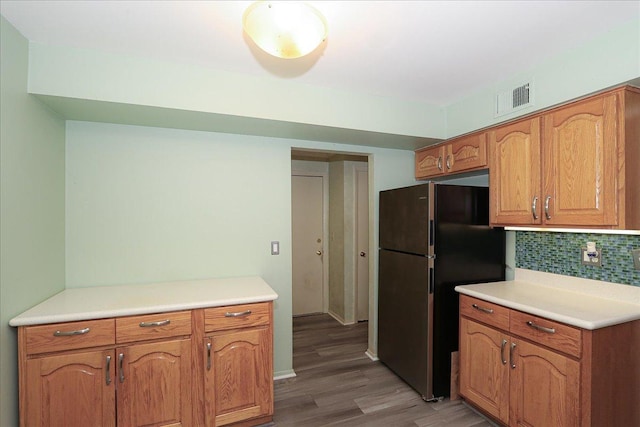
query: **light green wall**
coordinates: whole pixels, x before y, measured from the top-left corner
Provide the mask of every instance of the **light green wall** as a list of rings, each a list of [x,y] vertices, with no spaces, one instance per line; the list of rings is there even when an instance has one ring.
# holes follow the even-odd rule
[[[85,122],[68,122],[66,142],[66,287],[72,287],[160,281],[195,278],[258,275],[263,277],[279,295],[275,305],[275,375],[289,374],[292,368],[291,291],[291,146],[329,150],[342,149],[357,153],[373,153],[377,172],[374,177],[375,194],[381,189],[413,182],[412,151],[378,149],[294,140]],[[273,239],[281,241],[281,255],[270,256],[270,243]]]
[[[613,86],[634,80],[640,85],[640,72],[640,4],[637,17],[631,17],[628,23],[614,30],[604,34],[598,34],[589,42],[553,57],[523,72],[513,76],[490,87],[485,88],[447,107],[447,138],[466,133],[551,106]],[[534,96],[535,105],[511,114],[496,118],[494,114],[495,97],[497,93],[511,88],[529,78],[533,78],[535,91]]]
[[[0,426],[18,426],[17,339],[16,330],[8,325],[8,321],[17,314],[64,289],[64,121],[27,93],[28,42],[4,18],[0,17],[0,226]]]
[[[49,46],[32,43],[30,56],[29,89],[31,93],[52,96],[175,109],[189,111],[354,129],[402,135],[429,135],[435,137],[444,137],[445,116],[442,108],[421,103],[348,92],[296,83],[294,79],[278,78],[267,73],[260,77],[227,72],[203,67],[100,52],[91,50]],[[112,121],[118,120],[118,113],[113,113]]]

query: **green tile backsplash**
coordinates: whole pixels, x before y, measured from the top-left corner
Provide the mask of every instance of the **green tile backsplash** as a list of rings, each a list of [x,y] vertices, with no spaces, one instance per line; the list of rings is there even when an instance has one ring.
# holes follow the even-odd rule
[[[575,233],[517,231],[515,250],[516,266],[520,268],[617,283],[640,286],[640,271],[634,269],[631,250],[640,248],[640,236],[632,235]],[[602,267],[586,266],[580,263],[580,248],[586,245],[587,240],[596,242],[597,247],[602,249]]]

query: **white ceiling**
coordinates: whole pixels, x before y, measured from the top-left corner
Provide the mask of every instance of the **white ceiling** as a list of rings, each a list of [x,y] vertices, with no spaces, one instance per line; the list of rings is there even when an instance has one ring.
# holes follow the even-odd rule
[[[269,74],[296,82],[426,102],[443,106],[581,44],[625,22],[640,17],[640,1],[309,1],[326,16],[329,27],[329,38],[314,56],[293,60],[276,60],[261,52],[243,35],[241,23],[242,13],[251,2],[239,1],[26,1],[1,0],[0,13],[30,40],[45,44],[82,47],[175,61],[254,75]]]

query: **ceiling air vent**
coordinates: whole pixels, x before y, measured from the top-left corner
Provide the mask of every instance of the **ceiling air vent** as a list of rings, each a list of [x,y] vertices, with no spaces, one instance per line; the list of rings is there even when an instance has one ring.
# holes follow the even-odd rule
[[[531,82],[528,82],[509,90],[498,93],[496,97],[496,117],[505,115],[524,108],[533,105],[533,86]]]

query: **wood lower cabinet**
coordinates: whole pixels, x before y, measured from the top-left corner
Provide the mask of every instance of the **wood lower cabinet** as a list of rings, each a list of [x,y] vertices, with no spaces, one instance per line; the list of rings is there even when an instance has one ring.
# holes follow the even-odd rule
[[[76,352],[35,358],[26,361],[26,387],[21,389],[21,426],[116,426],[115,385],[115,359],[113,350],[99,351]]]
[[[118,372],[117,397],[117,419],[120,426],[192,426],[191,377],[191,339],[180,340],[131,345],[117,350]]]
[[[273,310],[271,302],[242,305],[34,326],[18,327],[20,406],[20,426],[27,426],[190,426],[199,425],[218,426],[235,424],[245,426],[261,424],[271,421],[273,414]]]
[[[272,306],[269,302],[239,306],[219,307],[205,310],[205,327],[207,334],[205,341],[206,354],[205,393],[206,426],[220,426],[253,420],[259,423],[270,421],[273,415],[273,403],[272,312]]]
[[[637,141],[640,136],[640,89],[624,88],[597,95],[512,123],[489,129],[490,195],[490,221],[492,225],[539,225],[551,227],[590,227],[622,229],[640,229],[640,187],[634,184],[640,177],[640,151]]]
[[[473,298],[460,295],[460,393],[465,400],[502,425],[542,427],[551,426],[558,427],[567,426],[596,427],[640,425],[640,408],[637,404],[640,399],[640,360],[637,355],[640,350],[640,320],[594,330],[585,330]]]
[[[487,148],[486,133],[482,132],[457,138],[436,146],[420,149],[415,152],[415,175],[416,179],[426,179],[440,176],[452,173],[457,173],[487,168],[488,163],[487,156]]]

